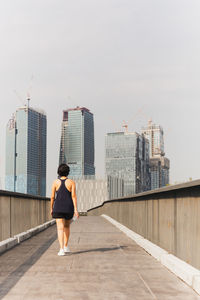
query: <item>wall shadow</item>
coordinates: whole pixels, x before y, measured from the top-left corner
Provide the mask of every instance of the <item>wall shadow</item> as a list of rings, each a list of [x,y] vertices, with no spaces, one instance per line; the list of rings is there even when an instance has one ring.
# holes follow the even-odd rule
[[[0,283],[0,299],[4,299],[3,298],[16,284],[21,278],[28,270],[29,268],[33,266],[36,262],[51,245],[57,238],[57,234],[54,234],[51,238],[42,244],[31,256],[18,267],[3,280],[4,281]]]

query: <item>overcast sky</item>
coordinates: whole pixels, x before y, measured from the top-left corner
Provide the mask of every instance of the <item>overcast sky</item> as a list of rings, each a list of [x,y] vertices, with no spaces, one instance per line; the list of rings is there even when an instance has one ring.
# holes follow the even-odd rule
[[[129,121],[129,131],[139,131],[152,118],[153,122],[163,127],[165,136],[165,152],[171,163],[170,176],[171,183],[200,178],[200,140],[199,136],[200,110],[200,0],[194,0],[70,0],[0,0],[0,80],[1,84],[0,93],[1,108],[0,113],[0,165],[1,187],[4,188],[5,159],[5,137],[6,125],[11,115],[25,99],[28,91],[31,96],[31,106],[44,109],[47,115],[48,129],[48,146],[47,175],[48,193],[52,180],[56,177],[61,129],[62,110],[80,105],[89,108],[94,115],[95,129],[95,156],[96,174],[104,176],[104,141],[105,133],[121,129],[123,121]],[[19,96],[15,94],[15,89]]]

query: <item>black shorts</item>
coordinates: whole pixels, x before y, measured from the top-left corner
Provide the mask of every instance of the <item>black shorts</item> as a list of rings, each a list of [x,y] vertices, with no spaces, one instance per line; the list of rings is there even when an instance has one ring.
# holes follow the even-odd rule
[[[72,219],[73,218],[73,214],[71,213],[61,213],[53,212],[52,215],[52,217],[56,219],[57,218],[62,218],[68,220]]]

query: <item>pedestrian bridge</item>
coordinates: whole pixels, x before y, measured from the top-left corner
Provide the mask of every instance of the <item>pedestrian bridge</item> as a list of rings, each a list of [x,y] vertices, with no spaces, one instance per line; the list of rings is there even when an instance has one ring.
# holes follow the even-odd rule
[[[200,299],[200,240],[199,236],[200,228],[200,180],[184,184],[143,193],[127,198],[109,200],[99,206],[89,210],[87,216],[81,216],[79,220],[72,224],[69,245],[72,253],[62,257],[57,256],[59,247],[56,235],[56,228],[55,224],[40,232],[38,225],[50,220],[49,209],[49,199],[14,193],[0,191],[0,241],[12,237],[10,245],[18,244],[2,253],[0,257],[0,299],[59,299],[181,299]],[[20,243],[29,233],[32,237]],[[20,231],[26,233],[19,236]],[[147,248],[142,246],[147,243]],[[101,215],[107,215],[107,219]],[[38,234],[32,236],[33,232]],[[36,226],[36,229],[29,230]]]
[[[200,299],[200,297],[188,286],[169,271],[159,262],[147,253],[139,246],[122,232],[104,218],[99,216],[84,216],[72,224],[71,229],[70,245],[71,253],[61,257],[57,256],[59,246],[56,237],[56,225],[52,226],[8,251],[4,253],[0,256],[0,299],[10,300],[33,299],[33,300],[40,299],[102,299],[160,299],[164,300],[175,299],[185,300]]]

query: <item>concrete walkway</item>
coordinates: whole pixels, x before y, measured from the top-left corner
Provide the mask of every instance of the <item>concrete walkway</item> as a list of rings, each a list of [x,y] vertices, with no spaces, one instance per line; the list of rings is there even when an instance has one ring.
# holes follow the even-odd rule
[[[125,235],[103,218],[90,216],[86,217],[82,217],[71,226],[71,231],[70,246],[72,253],[63,257],[57,257],[58,247],[58,242],[56,239],[56,227],[54,226],[26,241],[0,256],[0,299],[10,300],[25,299],[27,300],[32,299],[36,300],[47,299],[63,300],[68,299],[90,299],[94,300],[99,299],[103,300],[110,299],[128,299],[132,300],[137,299],[144,299],[149,300],[153,299],[168,300],[173,299],[187,300],[200,299],[196,293]]]

